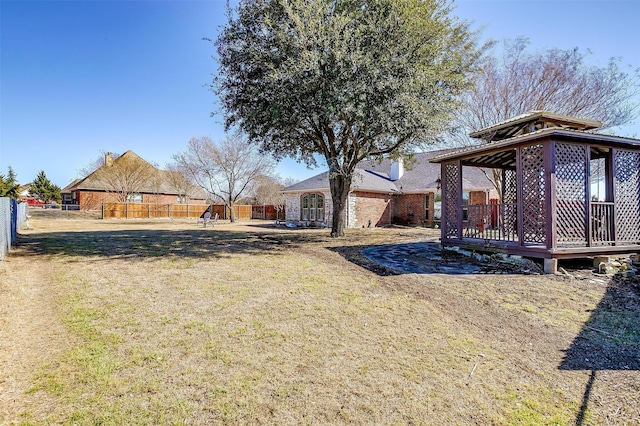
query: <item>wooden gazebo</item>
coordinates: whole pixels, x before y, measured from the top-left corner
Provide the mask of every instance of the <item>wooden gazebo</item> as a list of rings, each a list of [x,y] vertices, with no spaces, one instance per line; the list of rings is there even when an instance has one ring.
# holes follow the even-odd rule
[[[492,252],[500,252],[544,259],[545,271],[552,273],[557,269],[557,259],[616,255],[640,252],[640,140],[588,132],[601,126],[600,122],[569,117],[542,111],[535,111],[475,132],[469,136],[484,140],[482,144],[430,160],[440,163],[443,195],[442,208],[441,239],[442,245]],[[463,166],[486,168],[488,174],[494,176],[501,198],[490,205],[464,205],[462,192]]]

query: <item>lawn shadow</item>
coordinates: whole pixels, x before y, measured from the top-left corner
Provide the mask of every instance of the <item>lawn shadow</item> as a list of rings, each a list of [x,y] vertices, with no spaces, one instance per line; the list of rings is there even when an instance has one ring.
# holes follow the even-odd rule
[[[295,247],[299,243],[313,239],[311,234],[302,239],[289,238],[283,235],[277,235],[270,233],[233,231],[218,229],[208,231],[200,229],[188,230],[134,230],[88,231],[75,231],[20,235],[17,240],[18,245],[26,249],[25,254],[60,255],[86,257],[95,257],[108,259],[119,258],[135,259],[156,258],[168,256],[194,258],[223,258],[233,254],[246,253],[254,255],[277,254],[279,249]]]
[[[445,250],[438,242],[428,241],[419,242],[371,246],[365,245],[344,247],[331,247],[330,249],[340,254],[351,262],[370,270],[380,275],[397,275],[410,273],[419,274],[450,274],[454,275],[473,274],[529,274],[542,272],[541,265],[531,260],[523,259],[513,262],[508,257],[502,258],[498,256],[470,256],[451,250]]]
[[[584,423],[592,388],[598,372],[606,370],[640,371],[640,280],[636,278],[632,279],[624,279],[615,277],[610,283],[605,294],[580,332],[566,351],[565,356],[558,368],[562,370],[583,370],[592,372],[586,385],[581,406],[576,418],[576,426]]]

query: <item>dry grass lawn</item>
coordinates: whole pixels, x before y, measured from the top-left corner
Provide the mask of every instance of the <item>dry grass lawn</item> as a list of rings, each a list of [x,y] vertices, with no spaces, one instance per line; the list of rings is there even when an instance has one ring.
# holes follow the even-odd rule
[[[397,242],[436,240],[438,233],[424,229],[348,229],[346,238],[330,239],[328,230],[275,229],[266,223],[221,224],[205,229],[191,221],[55,219],[35,216],[8,258],[0,264],[0,424],[139,425],[204,424],[520,424],[638,424],[640,420],[640,302],[637,281],[612,281],[583,270],[576,279],[538,275],[488,274],[474,275],[396,274],[368,262],[359,252],[364,247]]]

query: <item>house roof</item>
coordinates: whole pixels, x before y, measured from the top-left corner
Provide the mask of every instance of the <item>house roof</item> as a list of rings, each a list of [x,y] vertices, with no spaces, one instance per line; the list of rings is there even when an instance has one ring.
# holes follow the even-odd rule
[[[390,172],[393,160],[387,158],[381,161],[373,160],[364,160],[355,171],[352,183],[351,190],[384,193],[423,193],[436,191],[439,184],[441,166],[428,162],[432,158],[456,151],[456,149],[447,149],[414,154],[413,161],[406,167],[403,175],[393,182],[390,178]],[[284,193],[315,191],[329,191],[329,172],[324,172],[283,189]],[[480,170],[473,168],[464,168],[463,188],[469,190],[485,190],[493,188],[491,180]]]
[[[561,128],[584,131],[602,127],[603,123],[598,121],[557,114],[547,111],[531,111],[526,113],[473,132],[468,135],[472,138],[478,138],[487,141],[501,140],[547,128]]]
[[[397,192],[398,190],[394,183],[387,177],[381,176],[369,170],[360,168],[356,168],[352,180],[352,185],[351,189],[355,190],[387,193],[392,192]],[[300,192],[329,190],[329,172],[327,171],[292,185],[283,189],[283,192]]]
[[[150,179],[142,184],[142,186],[137,191],[143,193],[156,193],[172,195],[181,193],[172,185],[170,175],[177,172],[167,171],[158,169],[129,149],[119,157],[112,160],[112,165],[105,164],[88,175],[84,178],[74,180],[61,191],[63,193],[69,193],[75,190],[82,190],[105,191],[111,190],[109,183],[99,176],[111,167],[121,167],[127,163],[136,165],[136,167],[145,167],[153,170],[157,175],[158,179]],[[192,198],[203,199],[207,198],[206,194],[199,187]]]
[[[61,190],[61,193],[69,193],[73,190],[76,189],[77,184],[83,180],[79,178],[77,179],[75,179],[66,186]]]
[[[399,179],[394,182],[399,192],[408,193],[423,193],[429,191],[435,191],[439,183],[440,175],[440,166],[429,162],[429,160],[436,157],[457,151],[459,149],[444,149],[414,154],[413,161],[405,167],[405,172]],[[477,189],[489,189],[493,188],[493,184],[482,171],[474,168],[465,168],[463,172],[465,179],[463,183],[464,188],[472,190]],[[383,174],[388,172],[391,168],[393,160],[389,159],[385,159],[380,162],[370,160],[363,163],[367,169],[375,173]]]
[[[26,183],[28,184],[20,185],[18,189],[18,194],[21,196],[29,196],[29,193],[32,183]]]

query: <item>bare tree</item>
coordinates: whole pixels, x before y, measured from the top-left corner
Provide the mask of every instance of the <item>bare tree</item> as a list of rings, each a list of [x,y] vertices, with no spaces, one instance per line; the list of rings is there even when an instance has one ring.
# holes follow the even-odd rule
[[[99,186],[99,188],[113,194],[117,202],[130,202],[133,195],[145,192],[150,193],[156,193],[156,187],[159,180],[159,171],[152,165],[141,158],[131,151],[127,151],[126,153],[114,160],[109,154],[105,155],[104,165],[91,174],[89,177],[94,184]]]
[[[166,164],[166,181],[177,193],[180,198],[187,202],[193,197],[197,188],[186,176],[187,172],[181,168],[179,164],[175,163]]]
[[[78,175],[83,177],[88,176],[92,173],[100,168],[105,165],[105,159],[109,157],[113,160],[115,160],[121,155],[113,152],[108,152],[105,150],[100,150],[100,153],[97,158],[96,158],[82,168],[77,171]]]
[[[576,49],[568,50],[553,49],[530,52],[526,50],[530,42],[526,37],[510,41],[504,41],[502,56],[488,55],[481,60],[481,72],[475,75],[474,88],[466,92],[461,98],[465,107],[454,119],[451,132],[445,137],[446,144],[452,146],[463,146],[478,143],[468,138],[469,133],[492,125],[531,111],[544,110],[555,113],[604,122],[601,130],[628,123],[635,118],[639,106],[632,101],[640,91],[640,70],[634,70],[629,74],[619,68],[620,59],[612,58],[606,67],[590,66],[585,63],[586,55]],[[502,184],[500,170],[483,170],[501,196]]]
[[[263,205],[274,205],[279,217],[279,213],[283,211],[285,206],[285,197],[282,191],[282,189],[296,182],[291,178],[282,179],[278,177],[262,175],[258,178],[254,196],[256,203]]]
[[[274,162],[271,158],[259,153],[257,148],[237,135],[228,136],[222,141],[216,143],[206,137],[192,138],[188,143],[186,151],[175,154],[173,158],[179,168],[186,172],[186,177],[207,192],[212,198],[221,200],[230,210],[230,221],[235,222],[234,206],[241,197],[251,192],[259,176],[271,173],[275,166]]]
[[[524,37],[511,41],[505,41],[502,56],[490,55],[483,58],[481,66],[482,71],[474,77],[475,88],[463,94],[464,109],[455,119],[453,144],[466,145],[471,142],[466,134],[534,110],[544,110],[556,113],[604,122],[602,130],[628,123],[635,118],[639,105],[633,102],[634,97],[640,93],[640,69],[627,73],[620,69],[620,59],[612,58],[606,67],[591,66],[585,63],[586,55],[576,49],[570,50],[551,49],[533,52],[526,51],[530,41]]]

